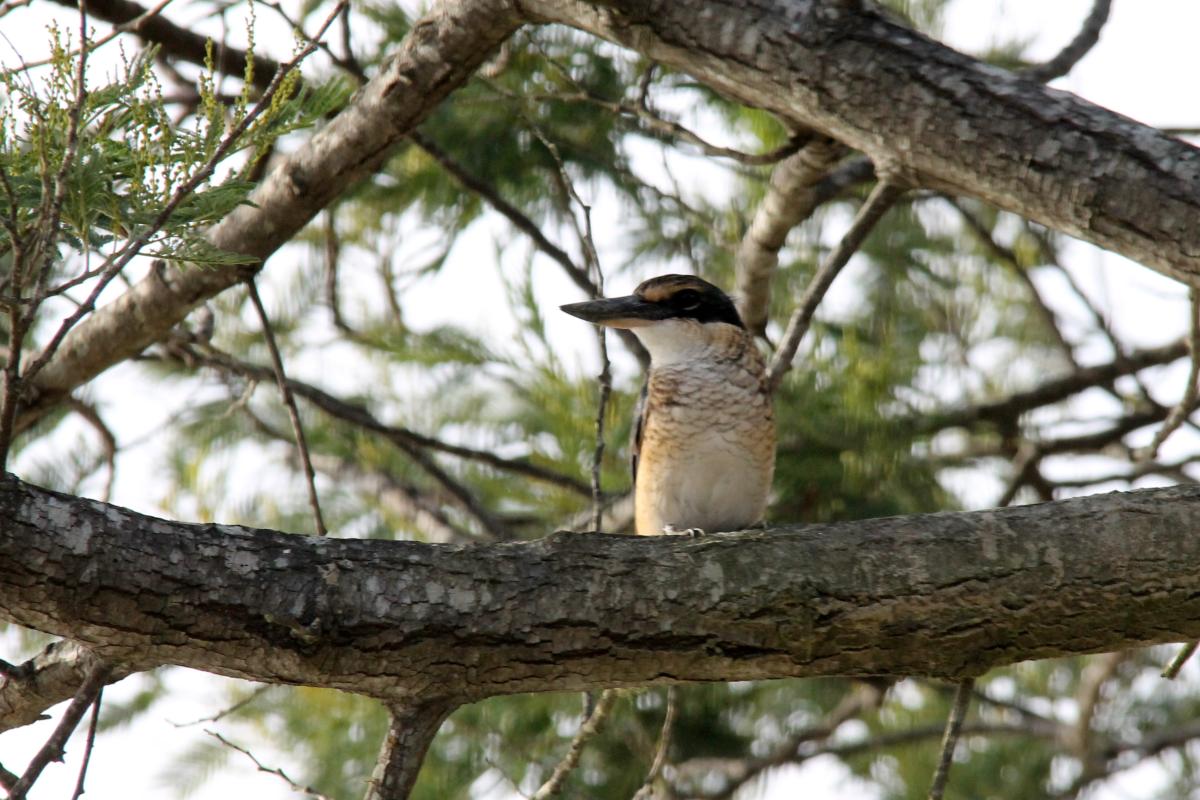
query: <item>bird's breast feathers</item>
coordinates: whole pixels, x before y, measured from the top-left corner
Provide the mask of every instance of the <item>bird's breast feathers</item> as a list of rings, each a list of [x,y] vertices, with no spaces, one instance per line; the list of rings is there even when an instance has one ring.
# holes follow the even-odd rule
[[[652,368],[646,397],[636,477],[636,526],[638,534],[658,534],[667,526],[678,529],[699,528],[709,531],[728,531],[746,527],[762,520],[770,489],[775,456],[775,429],[770,399],[763,384],[761,358],[749,343],[750,350],[729,358],[709,358]]]

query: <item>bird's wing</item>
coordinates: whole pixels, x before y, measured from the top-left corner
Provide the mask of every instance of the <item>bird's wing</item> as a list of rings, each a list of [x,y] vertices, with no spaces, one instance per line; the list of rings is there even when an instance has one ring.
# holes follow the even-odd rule
[[[632,439],[630,448],[632,478],[636,486],[639,455],[641,447],[648,409],[647,399],[648,395],[648,376],[644,383],[635,408],[635,418],[632,433]]]

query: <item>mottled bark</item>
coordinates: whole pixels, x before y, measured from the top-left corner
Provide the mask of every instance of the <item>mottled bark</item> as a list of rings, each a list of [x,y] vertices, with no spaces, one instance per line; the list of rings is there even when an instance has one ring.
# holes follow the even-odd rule
[[[993,511],[936,514],[688,538],[559,533],[537,542],[470,546],[315,538],[228,526],[175,523],[9,481],[0,484],[0,618],[84,642],[100,656],[138,668],[170,663],[252,680],[333,687],[382,698],[394,705],[449,703],[514,692],[592,689],[679,681],[748,680],[791,676],[893,674],[962,677],[1021,660],[1113,650],[1200,637],[1200,536],[1200,488],[1155,489]]]
[[[521,0],[522,8],[538,18],[583,29],[636,50],[647,57],[686,72],[740,101],[776,112],[798,126],[808,126],[869,155],[878,167],[911,175],[934,189],[975,197],[1121,254],[1188,283],[1200,278],[1200,150],[1159,131],[1019,75],[981,63],[883,17],[861,4],[819,0],[602,0]]]

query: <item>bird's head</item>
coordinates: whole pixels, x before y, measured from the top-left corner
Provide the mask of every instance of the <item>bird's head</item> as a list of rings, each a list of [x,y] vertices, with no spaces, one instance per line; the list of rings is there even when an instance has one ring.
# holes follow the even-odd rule
[[[632,330],[649,350],[652,360],[660,364],[697,357],[698,352],[745,330],[734,304],[726,294],[716,286],[696,276],[672,274],[655,277],[640,284],[632,295],[563,305],[561,309],[568,314],[599,325]]]

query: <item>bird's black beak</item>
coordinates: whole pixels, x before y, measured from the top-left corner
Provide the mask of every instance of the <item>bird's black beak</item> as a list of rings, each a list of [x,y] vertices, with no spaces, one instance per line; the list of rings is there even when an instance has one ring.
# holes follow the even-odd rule
[[[571,315],[589,322],[615,328],[634,328],[643,326],[670,316],[670,310],[657,304],[648,302],[634,295],[623,297],[609,298],[570,304],[560,306],[561,310]]]

